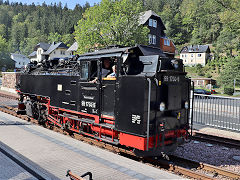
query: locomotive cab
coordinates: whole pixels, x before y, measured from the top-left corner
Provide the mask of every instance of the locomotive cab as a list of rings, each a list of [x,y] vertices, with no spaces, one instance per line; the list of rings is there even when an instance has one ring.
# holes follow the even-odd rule
[[[96,56],[90,55],[80,56],[79,61],[82,63],[87,60],[93,61],[94,58],[99,58],[99,65],[98,74],[101,74],[103,59],[108,58],[111,60],[111,64],[117,66],[116,77],[112,78],[99,78],[95,85],[100,93],[99,95],[100,111],[103,116],[111,116],[114,120],[115,128],[119,133],[119,143],[123,145],[135,148],[135,153],[141,155],[149,155],[158,154],[163,151],[173,151],[179,144],[183,143],[187,135],[187,131],[189,127],[189,105],[190,81],[186,76],[182,60],[178,59],[173,59],[165,57],[159,49],[153,49],[149,52],[150,47],[142,46],[138,47],[140,48],[124,49],[121,55],[115,52],[99,54]],[[91,83],[92,78],[89,78],[89,86],[94,86]]]
[[[163,151],[166,152],[175,150],[178,145],[182,144],[187,136],[187,131],[189,128],[189,108],[190,80],[186,76],[183,65],[182,60],[178,59],[172,59],[164,57],[160,55],[152,55],[148,56],[139,56],[139,61],[143,66],[142,70],[139,74],[133,75],[121,75],[119,82],[117,110],[116,127],[120,132],[120,143],[129,146],[135,146],[135,153],[139,155],[156,155]]]
[[[19,92],[21,101],[25,101],[27,114],[30,116],[37,114],[37,119],[46,119],[41,121],[55,125],[69,130],[75,132],[90,136],[99,140],[128,147],[133,150],[137,155],[144,156],[156,156],[164,152],[172,151],[187,138],[187,134],[189,127],[189,110],[190,88],[190,81],[186,76],[183,65],[182,60],[178,59],[167,58],[160,49],[141,45],[133,47],[116,48],[105,49],[81,55],[79,57],[69,69],[71,62],[67,62],[66,69],[62,63],[61,68],[53,70],[44,68],[45,71],[29,72],[24,73],[20,78]],[[114,65],[116,71],[112,70]],[[109,74],[115,74],[110,77]]]

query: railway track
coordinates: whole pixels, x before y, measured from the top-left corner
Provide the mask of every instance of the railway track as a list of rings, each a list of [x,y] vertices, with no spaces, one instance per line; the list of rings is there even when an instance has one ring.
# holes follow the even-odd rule
[[[1,90],[0,93],[0,97],[8,98],[9,99],[18,100],[18,98],[19,98],[17,94],[15,95],[14,95],[7,93],[3,93]]]
[[[100,141],[98,141],[90,137],[87,137],[76,133],[72,133],[64,130],[60,128],[53,126],[49,125],[45,127],[57,132],[73,137],[76,139],[99,147],[124,156],[140,162],[145,163],[158,168],[167,170],[185,177],[195,179],[205,179],[209,180],[216,179],[222,179],[223,177],[227,179],[240,179],[240,174],[231,171],[225,170],[221,168],[207,164],[199,162],[188,160],[180,157],[174,156],[169,156],[170,161],[158,158],[147,158],[139,157],[135,156],[133,152],[127,149],[113,145]],[[1,106],[0,111],[7,113],[20,118],[24,120],[30,121],[34,124],[38,125],[38,121],[34,119],[29,118],[25,115],[19,115],[16,113],[16,109],[10,106]]]
[[[193,140],[197,140],[210,143],[217,144],[231,148],[233,148],[240,149],[240,141],[233,139],[222,137],[211,135],[194,131],[193,134],[192,138]]]

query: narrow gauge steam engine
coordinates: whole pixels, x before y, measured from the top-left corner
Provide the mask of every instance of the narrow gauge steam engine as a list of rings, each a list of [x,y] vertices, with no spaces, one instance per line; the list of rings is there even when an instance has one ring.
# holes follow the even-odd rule
[[[183,65],[182,60],[178,59],[171,59],[166,57],[161,50],[147,46],[138,45],[134,47],[115,48],[115,47],[81,55],[77,60],[65,60],[55,63],[46,61],[39,65],[30,64],[26,72],[21,75],[18,91],[20,95],[19,112],[26,112],[27,115],[33,118],[38,119],[39,123],[54,125],[70,131],[93,137],[98,140],[125,146],[134,151],[137,155],[142,156],[160,155],[161,153],[175,150],[178,145],[183,143],[188,136],[189,124],[190,81],[186,76]],[[109,60],[111,66],[115,65],[116,69],[116,77],[108,77],[102,78],[105,59]]]

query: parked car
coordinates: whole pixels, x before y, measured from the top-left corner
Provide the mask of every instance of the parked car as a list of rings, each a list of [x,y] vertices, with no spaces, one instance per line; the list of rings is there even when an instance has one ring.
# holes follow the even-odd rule
[[[200,94],[211,95],[211,92],[207,91],[203,89],[194,89],[194,93],[196,94]]]
[[[217,94],[216,90],[214,89],[212,89],[211,92],[211,94]]]

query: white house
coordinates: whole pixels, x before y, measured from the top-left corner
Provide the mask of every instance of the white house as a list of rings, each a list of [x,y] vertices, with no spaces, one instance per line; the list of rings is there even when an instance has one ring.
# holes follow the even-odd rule
[[[72,55],[74,55],[76,52],[78,48],[78,43],[76,42],[74,42],[69,48],[67,51]]]
[[[187,46],[183,47],[180,53],[180,58],[184,60],[183,61],[184,65],[193,66],[198,64],[202,64],[200,65],[205,66],[210,58],[210,49],[208,45],[189,45],[191,46]]]
[[[44,59],[49,60],[57,58],[65,58],[70,56],[71,54],[72,53],[67,51],[68,47],[63,43],[61,42],[57,43],[53,42],[52,44],[42,43],[37,44],[34,49],[34,50],[29,56],[31,60],[31,61],[35,61],[39,62]]]
[[[21,54],[11,53],[11,59],[15,61],[15,68],[18,69],[22,68],[23,67],[30,62],[30,59],[26,57],[27,56]]]

